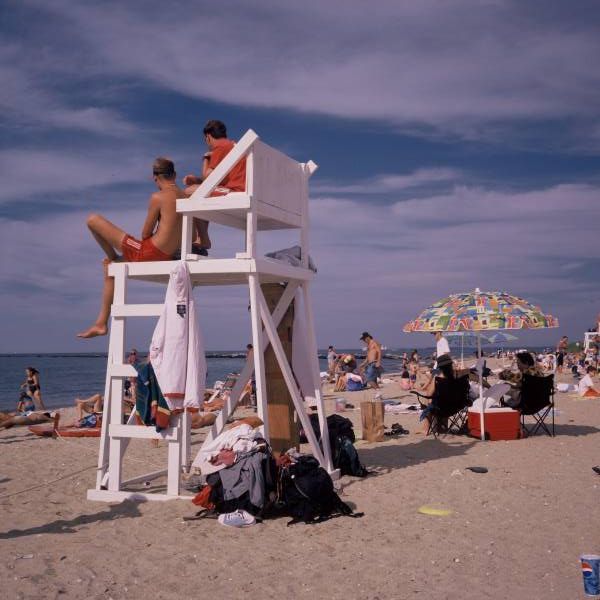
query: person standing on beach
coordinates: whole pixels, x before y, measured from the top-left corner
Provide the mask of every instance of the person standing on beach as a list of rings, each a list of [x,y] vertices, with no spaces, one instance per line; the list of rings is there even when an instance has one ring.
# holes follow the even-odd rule
[[[436,340],[436,362],[442,355],[446,354],[450,355],[450,350],[448,342],[446,338],[444,338],[441,331],[433,332]]]
[[[203,156],[202,167],[202,174],[198,176],[191,174],[185,176],[182,181],[186,187],[184,192],[187,197],[191,196],[202,183],[235,146],[234,142],[228,139],[226,125],[220,120],[208,120],[203,130],[205,142],[209,149]],[[237,162],[210,195],[212,196],[220,196],[235,192],[246,191],[246,157]],[[208,234],[208,222],[202,219],[194,218],[194,231],[192,245],[192,251],[198,254],[207,255],[207,250],[211,248],[211,241]]]
[[[364,373],[367,387],[377,389],[379,388],[377,380],[381,372],[381,345],[366,331],[361,334],[360,340],[367,344],[367,351],[366,358],[360,366]]]
[[[338,356],[333,345],[330,345],[328,348],[327,356],[328,374],[331,379],[334,376],[336,364]]]
[[[100,311],[94,324],[76,336],[82,338],[90,338],[107,334],[109,317],[114,293],[114,278],[108,276],[108,265],[114,261],[139,262],[172,260],[174,255],[180,249],[182,216],[176,212],[176,199],[186,197],[175,181],[176,175],[173,161],[160,157],[153,162],[153,179],[159,191],[154,193],[150,198],[147,215],[142,230],[141,240],[136,239],[100,215],[92,213],[87,220],[87,225],[92,235],[106,254],[107,258],[103,260],[104,282]],[[122,251],[122,256],[117,255],[117,250]]]
[[[556,352],[556,370],[559,374],[563,372],[564,359],[568,349],[568,336],[562,336],[557,345]]]
[[[26,379],[20,388],[26,388],[28,394],[33,400],[38,407],[39,410],[45,410],[45,406],[42,399],[41,392],[41,388],[39,376],[39,371],[32,367],[27,367],[25,371],[26,375]]]

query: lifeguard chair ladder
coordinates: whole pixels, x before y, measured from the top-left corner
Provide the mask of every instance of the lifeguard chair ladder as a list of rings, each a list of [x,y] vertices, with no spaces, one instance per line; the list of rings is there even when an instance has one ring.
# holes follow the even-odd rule
[[[314,274],[308,267],[309,245],[308,180],[318,166],[313,162],[299,163],[262,142],[254,131],[249,130],[189,199],[177,200],[177,209],[183,216],[182,259],[186,262],[193,286],[249,285],[254,362],[245,365],[224,407],[204,442],[209,442],[220,433],[236,407],[245,386],[254,371],[256,382],[257,411],[264,424],[264,435],[268,440],[269,432],[266,390],[264,350],[271,344],[299,419],[307,436],[311,451],[323,467],[335,477],[340,474],[333,469],[321,390],[310,286]],[[136,376],[135,368],[125,363],[125,325],[128,317],[160,317],[163,304],[126,304],[128,279],[148,281],[167,284],[174,262],[163,262],[112,263],[108,273],[115,278],[105,389],[104,421],[102,425],[96,485],[86,496],[91,500],[112,501],[134,498],[149,500],[164,500],[190,497],[180,493],[181,470],[190,465],[190,422],[187,414],[172,417],[172,427],[158,434],[153,428],[122,422],[123,378]],[[314,383],[309,392],[301,393],[277,333],[277,327],[298,291],[301,295],[307,327],[307,345]],[[191,253],[193,217],[245,230],[245,250],[228,259],[203,258]],[[122,481],[123,458],[131,438],[160,439],[168,442],[167,468]],[[300,232],[301,266],[292,266],[282,261],[256,256],[257,231],[297,228]],[[215,197],[209,196],[235,164],[246,156],[246,191]],[[167,493],[151,493],[125,490],[127,486],[161,477],[167,474]],[[286,284],[285,290],[273,312],[269,311],[260,284],[277,282]],[[306,410],[306,405],[316,405],[319,418],[322,449],[313,431]]]

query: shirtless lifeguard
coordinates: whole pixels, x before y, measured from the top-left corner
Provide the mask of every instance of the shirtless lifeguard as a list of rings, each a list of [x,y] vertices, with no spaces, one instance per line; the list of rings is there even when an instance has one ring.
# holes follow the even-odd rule
[[[107,255],[103,262],[104,282],[100,311],[96,320],[92,326],[76,336],[82,338],[90,338],[107,334],[107,328],[114,292],[114,278],[108,276],[108,266],[112,261],[139,262],[172,260],[174,255],[180,249],[182,220],[181,215],[176,212],[176,199],[185,197],[184,192],[175,183],[176,175],[173,162],[163,157],[155,159],[153,166],[153,179],[159,190],[150,197],[147,216],[143,226],[141,240],[136,239],[100,215],[92,214],[87,218],[87,225],[95,239]],[[121,252],[123,256],[118,255],[117,250]]]

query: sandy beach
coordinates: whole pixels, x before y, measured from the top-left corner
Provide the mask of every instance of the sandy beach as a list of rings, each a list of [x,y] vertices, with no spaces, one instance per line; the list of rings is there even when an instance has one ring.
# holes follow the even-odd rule
[[[411,433],[382,443],[356,442],[362,462],[376,473],[364,480],[345,476],[336,483],[344,500],[366,514],[362,519],[337,518],[321,524],[286,526],[286,517],[241,530],[225,528],[213,520],[185,521],[181,517],[194,515],[195,507],[188,501],[106,504],[86,501],[86,490],[94,485],[97,439],[48,439],[35,437],[22,427],[0,432],[1,468],[0,567],[4,598],[190,598],[200,596],[216,599],[243,598],[249,594],[267,598],[350,598],[374,600],[427,597],[450,598],[577,598],[583,595],[578,556],[600,550],[600,479],[590,468],[599,462],[600,410],[599,400],[581,400],[570,394],[557,394],[557,437],[540,436],[514,441],[482,442],[468,437],[448,436],[438,440],[423,436],[416,414],[386,415],[386,426],[398,421]],[[135,439],[125,461],[125,477],[163,466],[166,451]],[[373,395],[373,391],[343,394],[358,408],[343,413],[352,419],[360,436],[360,401]],[[417,513],[422,504],[452,510],[449,516],[430,516]],[[386,398],[405,395],[394,381],[380,390]],[[489,472],[480,475],[465,469],[470,466],[486,466]],[[52,480],[59,480],[24,493],[18,491]],[[333,394],[326,395],[328,412],[334,409]],[[194,447],[202,440],[202,433],[194,433]],[[157,480],[150,489],[159,489],[164,482]]]

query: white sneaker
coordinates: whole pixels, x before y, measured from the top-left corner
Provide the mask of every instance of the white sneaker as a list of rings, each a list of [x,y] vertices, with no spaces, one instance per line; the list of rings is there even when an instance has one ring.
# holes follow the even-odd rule
[[[218,520],[220,524],[232,527],[247,527],[256,523],[256,518],[244,510],[238,510],[231,513],[226,513],[219,515]]]

